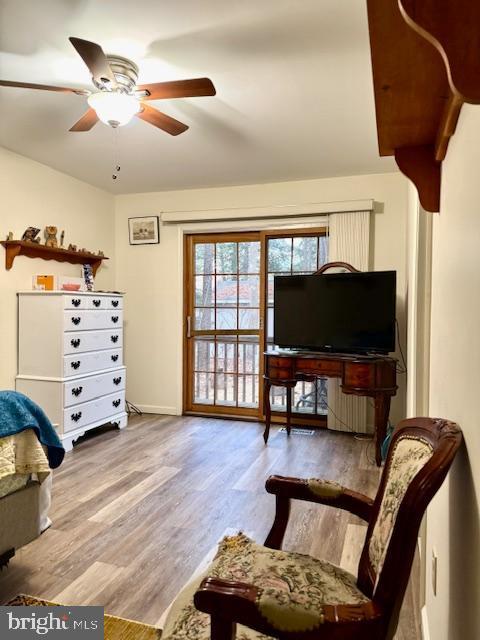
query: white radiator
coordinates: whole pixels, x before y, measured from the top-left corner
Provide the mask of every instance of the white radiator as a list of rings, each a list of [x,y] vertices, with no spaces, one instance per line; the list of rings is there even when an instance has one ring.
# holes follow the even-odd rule
[[[339,379],[329,379],[327,388],[328,390],[327,400],[328,404],[327,425],[329,429],[335,430],[369,434],[373,432],[370,422],[367,415],[368,398],[344,394],[341,390]]]

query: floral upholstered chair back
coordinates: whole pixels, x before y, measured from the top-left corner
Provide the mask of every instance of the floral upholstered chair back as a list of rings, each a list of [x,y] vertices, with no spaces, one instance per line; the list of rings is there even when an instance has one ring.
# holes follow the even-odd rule
[[[431,458],[433,454],[433,445],[423,438],[405,435],[397,439],[393,445],[390,457],[386,483],[377,519],[369,542],[369,555],[371,564],[377,576],[381,573],[385,557],[400,506],[407,490],[412,480]]]
[[[398,583],[407,582],[409,573],[403,578],[402,565],[410,566],[414,554],[418,531],[425,509],[443,481],[461,441],[461,432],[457,425],[448,421],[417,418],[400,423],[393,436],[373,510],[373,518],[370,524],[359,568],[359,585],[374,597],[381,591],[381,599],[393,599],[398,596]],[[391,582],[397,582],[396,588]]]

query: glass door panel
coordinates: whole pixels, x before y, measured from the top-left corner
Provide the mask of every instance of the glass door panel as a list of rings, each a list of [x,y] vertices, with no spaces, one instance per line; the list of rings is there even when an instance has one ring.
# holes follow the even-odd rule
[[[266,237],[266,244],[266,322],[266,350],[275,350],[274,337],[274,278],[277,276],[309,274],[313,273],[328,261],[328,236],[324,233],[291,232],[283,234],[279,237]],[[316,416],[325,416],[327,412],[327,386],[325,378],[315,380],[298,382],[296,386],[292,391],[292,413]],[[286,410],[286,389],[277,387],[271,387],[271,405],[272,411],[282,412]]]
[[[220,234],[206,238],[202,236],[192,236],[188,238],[187,254],[189,262],[185,267],[189,277],[191,291],[187,291],[188,332],[186,354],[189,365],[187,372],[186,409],[222,413],[255,415],[259,414],[260,338],[260,302],[261,290],[260,265],[261,243],[258,233],[248,234]]]

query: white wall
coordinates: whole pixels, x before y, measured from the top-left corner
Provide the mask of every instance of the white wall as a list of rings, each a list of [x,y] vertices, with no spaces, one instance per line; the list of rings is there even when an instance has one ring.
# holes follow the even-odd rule
[[[398,314],[405,348],[406,227],[407,201],[407,181],[401,174],[396,173],[234,187],[125,195],[116,197],[116,224],[117,288],[127,291],[126,359],[129,370],[128,381],[128,398],[151,412],[180,413],[182,406],[181,382],[182,268],[181,244],[177,226],[161,226],[161,240],[159,245],[143,246],[128,246],[128,217],[157,214],[163,211],[197,210],[352,200],[372,198],[383,205],[384,210],[373,215],[372,236],[373,268],[378,269],[396,269],[398,273]],[[404,416],[405,397],[404,380],[400,379],[401,389],[392,406],[392,417],[395,422]]]
[[[480,530],[479,509],[480,487],[480,322],[480,182],[478,172],[480,164],[480,108],[465,104],[442,171],[441,214],[435,216],[433,234],[430,415],[456,420],[463,430],[466,445],[458,457],[446,482],[428,510],[427,525],[427,612],[431,640],[475,640],[480,637]],[[434,548],[438,555],[438,589],[435,597],[431,584],[431,555]]]
[[[409,187],[409,197],[407,235],[407,343],[408,377],[406,407],[407,417],[429,415],[430,336],[431,310],[431,263],[433,215],[424,211],[420,204],[416,188],[410,182]]]
[[[101,249],[110,259],[97,271],[96,288],[109,288],[114,286],[114,215],[113,196],[57,171],[0,147],[0,191],[1,197],[0,236],[3,240],[11,230],[17,240],[28,226],[36,226],[43,230],[46,225],[54,225],[65,230],[65,242],[95,250]],[[6,271],[1,264],[0,274],[0,389],[14,388],[14,380],[16,373],[17,326],[16,295],[17,290],[32,289],[32,275],[45,273],[59,275],[79,275],[80,266],[23,257],[16,257],[12,270]],[[4,251],[1,247],[2,261]]]

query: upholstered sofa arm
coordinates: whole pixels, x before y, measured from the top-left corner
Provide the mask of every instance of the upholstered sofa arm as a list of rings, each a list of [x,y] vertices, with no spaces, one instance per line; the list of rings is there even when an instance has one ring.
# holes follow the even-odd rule
[[[263,589],[248,584],[207,577],[201,584],[194,597],[194,602],[197,609],[211,615],[212,640],[233,640],[235,636],[236,624],[241,624],[260,633],[277,638],[283,638],[285,634],[294,634],[294,638],[319,638],[319,630],[325,631],[325,637],[331,637],[332,626],[341,627],[343,638],[356,638],[359,630],[358,623],[364,623],[373,632],[381,619],[381,612],[377,605],[371,601],[356,605],[323,605],[319,608],[310,607],[306,604],[290,599],[286,593],[273,588]]]
[[[315,478],[303,479],[272,475],[266,481],[266,491],[282,498],[302,500],[327,505],[346,510],[368,522],[370,519],[373,502],[369,497],[346,488],[337,483]]]

